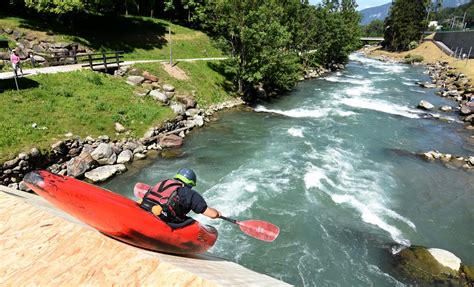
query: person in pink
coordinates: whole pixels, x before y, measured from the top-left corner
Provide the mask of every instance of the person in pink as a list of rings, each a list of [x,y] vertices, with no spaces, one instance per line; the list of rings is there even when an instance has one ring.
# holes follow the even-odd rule
[[[17,50],[13,50],[12,54],[10,56],[10,60],[12,64],[13,69],[15,74],[18,75],[18,69],[20,70],[21,74],[21,76],[23,76],[23,72],[21,67],[20,58],[18,54]]]

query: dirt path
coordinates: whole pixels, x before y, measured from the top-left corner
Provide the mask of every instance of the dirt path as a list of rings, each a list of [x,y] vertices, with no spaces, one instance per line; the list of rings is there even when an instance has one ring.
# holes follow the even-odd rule
[[[43,74],[50,74],[64,72],[68,72],[75,71],[83,69],[88,69],[88,67],[82,67],[82,64],[76,64],[74,65],[69,65],[49,67],[38,68],[30,69],[24,69],[23,72],[26,77],[34,75]],[[217,60],[215,61],[224,60],[228,58],[222,57],[215,57],[213,58],[199,58],[177,59],[172,59],[176,62],[183,62],[204,61],[212,61]],[[162,62],[164,63],[169,61],[168,59],[166,60],[143,60],[125,61],[122,65],[126,66],[131,65],[138,63],[147,63]],[[0,73],[0,80],[10,79],[14,77],[13,71]]]

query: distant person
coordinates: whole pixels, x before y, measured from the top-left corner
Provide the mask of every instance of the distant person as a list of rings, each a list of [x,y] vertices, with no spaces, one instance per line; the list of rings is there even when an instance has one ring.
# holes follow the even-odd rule
[[[188,219],[187,215],[191,210],[198,214],[202,214],[213,219],[220,217],[220,212],[213,208],[209,207],[203,197],[197,191],[193,190],[197,179],[196,174],[191,169],[185,168],[181,168],[174,177],[173,179],[166,179],[159,182],[154,186],[148,190],[140,204],[142,208],[153,213],[165,222],[177,224],[184,222]]]
[[[18,76],[18,69],[20,70],[21,74],[22,77],[23,75],[23,73],[21,65],[21,60],[16,49],[14,49],[11,54],[10,56],[10,60],[14,71],[15,75]]]

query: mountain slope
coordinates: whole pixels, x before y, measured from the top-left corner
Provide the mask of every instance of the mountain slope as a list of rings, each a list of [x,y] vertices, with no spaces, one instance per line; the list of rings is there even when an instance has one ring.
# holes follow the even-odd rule
[[[366,25],[368,24],[372,21],[378,19],[383,20],[388,16],[390,9],[391,5],[391,1],[389,3],[374,7],[364,9],[360,11],[358,11],[362,14],[361,25]],[[460,6],[460,5],[468,3],[471,0],[443,0],[443,8],[456,7]]]

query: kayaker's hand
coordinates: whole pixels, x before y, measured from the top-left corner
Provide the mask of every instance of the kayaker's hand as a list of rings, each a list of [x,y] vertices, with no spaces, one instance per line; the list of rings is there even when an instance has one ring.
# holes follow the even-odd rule
[[[204,215],[213,219],[215,219],[221,216],[219,212],[219,211],[216,210],[216,209],[209,207],[203,212],[203,216]]]

